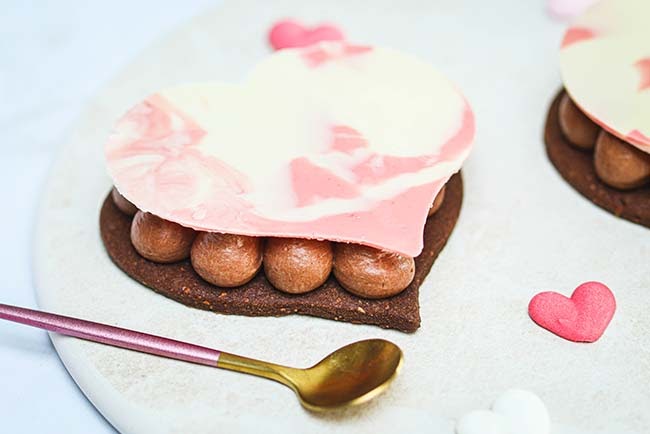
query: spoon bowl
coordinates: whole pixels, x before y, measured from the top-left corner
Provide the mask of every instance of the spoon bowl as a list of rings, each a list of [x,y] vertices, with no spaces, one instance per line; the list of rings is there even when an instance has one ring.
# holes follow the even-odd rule
[[[303,406],[311,411],[321,411],[357,405],[372,399],[386,389],[401,367],[403,356],[399,347],[388,341],[380,339],[371,339],[356,342],[343,347],[335,351],[310,368],[300,369],[273,364],[226,353],[221,353],[217,367],[260,376],[277,381],[293,389]]]
[[[395,377],[402,364],[403,357],[401,349],[391,342],[379,339],[373,339],[353,343],[339,349],[330,354],[314,366],[303,371],[301,375],[292,378],[295,390],[303,406],[312,410],[318,410],[360,404],[369,400],[384,391]]]

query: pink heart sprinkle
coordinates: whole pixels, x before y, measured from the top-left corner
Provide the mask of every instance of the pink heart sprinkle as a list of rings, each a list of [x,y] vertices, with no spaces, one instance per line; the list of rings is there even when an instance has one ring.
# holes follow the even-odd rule
[[[323,41],[330,41],[343,40],[344,37],[341,31],[333,25],[325,24],[314,27],[307,27],[293,20],[283,20],[274,24],[269,32],[269,41],[274,50],[278,50],[286,48],[305,47]]]
[[[529,314],[532,320],[540,326],[565,339],[576,342],[594,342],[601,337],[611,320],[616,309],[616,302],[613,294],[609,288],[600,282],[586,282],[577,287],[570,298],[555,292],[542,292],[533,297],[529,305]]]

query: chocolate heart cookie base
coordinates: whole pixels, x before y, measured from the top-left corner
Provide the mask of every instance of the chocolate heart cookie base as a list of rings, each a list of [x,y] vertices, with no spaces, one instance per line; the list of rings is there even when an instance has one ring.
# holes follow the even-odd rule
[[[210,284],[201,279],[187,260],[172,264],[159,264],[143,258],[134,249],[130,240],[131,217],[124,214],[116,207],[109,193],[104,201],[100,215],[100,229],[102,240],[109,255],[116,265],[135,280],[163,295],[189,306],[224,314],[252,316],[283,316],[293,314],[307,315],[347,322],[374,325],[410,333],[415,331],[420,325],[419,302],[419,288],[448,239],[456,223],[462,203],[463,189],[461,174],[456,174],[447,183],[445,199],[441,207],[426,223],[424,234],[424,248],[421,254],[415,258],[415,277],[408,288],[396,296],[385,299],[372,300],[359,298],[344,290],[332,275],[320,288],[306,294],[290,295],[274,289],[262,272],[245,285],[235,288],[221,288]]]
[[[547,118],[544,136],[548,157],[562,177],[579,192],[595,204],[617,216],[650,228],[650,186],[643,187],[628,191],[617,190],[604,184],[597,176],[594,168],[592,152],[578,149],[571,145],[562,133],[559,123],[559,103],[565,91],[561,90],[552,103]]]

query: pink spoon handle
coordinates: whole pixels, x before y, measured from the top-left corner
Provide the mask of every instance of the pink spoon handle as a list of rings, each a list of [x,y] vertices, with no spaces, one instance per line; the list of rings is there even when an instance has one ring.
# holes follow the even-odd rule
[[[213,349],[162,337],[107,325],[35,310],[0,304],[0,318],[62,334],[100,343],[179,360],[216,367],[221,352]]]

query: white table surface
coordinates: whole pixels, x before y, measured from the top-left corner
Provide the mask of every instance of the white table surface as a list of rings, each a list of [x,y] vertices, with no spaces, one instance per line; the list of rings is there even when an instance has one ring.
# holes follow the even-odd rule
[[[140,51],[162,34],[204,10],[218,4],[220,0],[164,0],[93,2],[81,0],[59,0],[51,2],[26,2],[15,0],[2,3],[0,54],[0,197],[6,198],[0,214],[0,241],[4,247],[0,252],[0,302],[30,307],[36,306],[32,284],[31,261],[32,229],[41,188],[52,159],[70,127],[89,98]],[[84,397],[61,363],[46,333],[42,331],[6,322],[0,322],[0,433],[115,433],[113,429]]]

